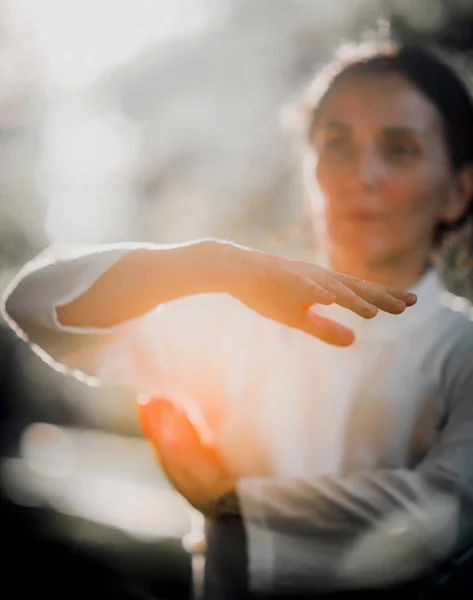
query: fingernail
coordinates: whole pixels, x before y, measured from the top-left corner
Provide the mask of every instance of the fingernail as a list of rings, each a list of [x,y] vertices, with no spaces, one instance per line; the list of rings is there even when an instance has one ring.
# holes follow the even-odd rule
[[[150,403],[152,397],[147,394],[139,394],[137,398],[137,403],[142,406],[144,406]]]

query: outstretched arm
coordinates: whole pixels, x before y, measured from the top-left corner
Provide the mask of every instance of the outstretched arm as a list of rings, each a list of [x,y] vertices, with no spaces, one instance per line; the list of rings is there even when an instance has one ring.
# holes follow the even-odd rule
[[[398,314],[415,302],[415,296],[401,291],[392,290],[326,271],[316,265],[294,261],[217,240],[203,240],[195,242],[165,246],[149,244],[121,244],[100,246],[44,256],[27,264],[10,286],[4,298],[4,314],[9,322],[26,330],[29,323],[38,324],[53,329],[62,326],[80,328],[107,329],[141,316],[158,306],[179,298],[204,293],[228,293],[263,316],[301,330],[336,345],[348,345],[353,339],[352,330],[307,312],[311,305],[337,303],[367,318],[374,317],[378,309]]]

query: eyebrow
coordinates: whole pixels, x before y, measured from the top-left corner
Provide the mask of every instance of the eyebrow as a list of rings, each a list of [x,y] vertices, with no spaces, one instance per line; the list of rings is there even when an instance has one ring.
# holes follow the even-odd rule
[[[322,126],[326,129],[332,129],[344,131],[348,131],[352,128],[349,125],[340,121],[331,120],[326,123]]]
[[[389,126],[387,127],[383,127],[382,130],[383,134],[392,135],[413,135],[420,138],[427,138],[428,133],[418,128],[401,126]],[[353,128],[348,124],[341,121],[331,120],[323,125],[323,129],[334,130],[347,133]]]

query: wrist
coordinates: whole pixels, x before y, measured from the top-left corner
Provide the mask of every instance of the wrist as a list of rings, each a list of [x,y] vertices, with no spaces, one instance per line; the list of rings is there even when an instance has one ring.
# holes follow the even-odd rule
[[[233,243],[218,240],[207,239],[195,243],[195,255],[196,259],[195,268],[195,272],[199,278],[200,282],[200,286],[205,292],[212,293],[227,293],[238,298],[240,285],[240,278],[237,274],[238,270],[234,267],[241,262],[241,256],[243,249]]]
[[[157,305],[176,298],[205,293],[226,293],[241,299],[245,269],[242,258],[247,254],[244,249],[229,242],[209,239],[205,239],[175,246],[144,251],[145,256],[140,257],[139,265],[145,276],[141,278],[145,280]]]
[[[241,507],[240,500],[235,487],[233,486],[218,497],[215,503],[213,511],[213,517],[216,519],[226,519],[232,517],[241,518]]]

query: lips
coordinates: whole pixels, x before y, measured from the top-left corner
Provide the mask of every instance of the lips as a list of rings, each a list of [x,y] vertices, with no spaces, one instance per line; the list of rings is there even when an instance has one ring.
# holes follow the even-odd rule
[[[377,214],[364,212],[352,212],[344,214],[344,218],[350,221],[358,222],[377,223],[383,222],[385,219],[384,215]]]

